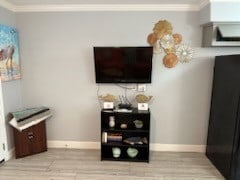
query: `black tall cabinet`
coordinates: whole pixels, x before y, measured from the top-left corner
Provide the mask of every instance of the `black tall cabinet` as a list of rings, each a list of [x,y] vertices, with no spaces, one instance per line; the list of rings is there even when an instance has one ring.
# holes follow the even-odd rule
[[[206,154],[210,160],[222,174],[227,180],[240,180],[240,137],[239,139],[240,133],[240,55],[230,55],[228,56],[218,56],[215,58],[215,62],[213,84],[211,106],[210,113],[208,134]]]

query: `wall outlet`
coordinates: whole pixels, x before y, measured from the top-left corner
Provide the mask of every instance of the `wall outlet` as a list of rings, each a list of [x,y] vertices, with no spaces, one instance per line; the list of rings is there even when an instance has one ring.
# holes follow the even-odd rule
[[[146,84],[138,84],[138,89],[136,89],[140,92],[142,92],[146,91],[146,87],[147,89]]]

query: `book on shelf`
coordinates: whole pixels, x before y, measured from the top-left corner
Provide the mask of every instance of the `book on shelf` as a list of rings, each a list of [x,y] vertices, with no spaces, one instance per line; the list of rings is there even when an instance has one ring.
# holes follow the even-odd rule
[[[108,133],[107,138],[107,142],[118,142],[122,141],[122,134],[120,133]]]
[[[122,140],[122,134],[120,133],[112,133],[102,132],[102,141],[103,143],[112,142],[121,142]]]

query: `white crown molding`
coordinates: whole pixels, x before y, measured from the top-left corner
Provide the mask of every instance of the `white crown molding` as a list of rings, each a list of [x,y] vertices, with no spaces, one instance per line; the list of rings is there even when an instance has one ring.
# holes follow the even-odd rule
[[[58,4],[60,5],[55,4],[33,5],[15,5],[11,3],[10,3],[6,0],[0,0],[0,6],[1,6],[11,11],[16,12],[64,12],[85,11],[198,11],[205,7],[207,5],[213,2],[239,2],[239,0],[201,0],[198,4],[192,5],[194,4]]]
[[[19,6],[15,6],[15,12],[62,12],[83,11],[197,11],[199,10],[198,6],[194,5],[184,4],[103,4],[73,4],[74,5],[67,4],[63,4],[59,5],[33,5]]]
[[[206,145],[193,145],[175,144],[167,144],[151,143],[150,146],[150,150],[153,151],[160,151],[179,152],[194,152],[205,153],[206,147]],[[100,149],[100,144],[99,142],[95,142],[77,141],[48,141],[48,147],[51,148],[61,148],[80,149]]]
[[[200,1],[198,5],[199,9],[200,10],[209,4],[210,4],[210,0],[204,0]]]
[[[7,1],[5,0],[0,0],[0,6],[1,6],[9,10],[14,12],[15,10],[15,6]]]
[[[240,0],[201,0],[198,4],[199,11],[200,10],[203,8],[207,5],[213,3],[218,3],[219,2],[220,3],[225,2],[229,3],[230,2],[239,2],[240,4]]]
[[[205,153],[206,151],[206,145],[193,145],[177,144],[163,144],[153,143],[151,144],[150,145],[150,150],[155,151],[160,151],[177,152],[192,152]]]
[[[225,3],[234,2],[240,2],[240,0],[208,0],[211,2],[227,2]]]

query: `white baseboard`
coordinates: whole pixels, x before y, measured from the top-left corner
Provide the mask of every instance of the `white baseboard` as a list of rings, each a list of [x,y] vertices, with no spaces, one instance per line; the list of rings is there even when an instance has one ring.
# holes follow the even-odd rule
[[[161,151],[178,152],[194,152],[205,153],[206,151],[206,145],[193,145],[177,144],[165,144],[151,143],[150,146],[150,150],[155,151]]]
[[[167,144],[151,143],[150,146],[150,150],[153,151],[159,151],[178,152],[194,152],[205,153],[206,151],[206,145],[194,145],[174,144]],[[79,149],[100,149],[100,142],[79,141],[48,141],[47,143],[49,148],[60,148]],[[7,152],[6,155],[5,161],[7,161],[15,157],[15,148],[13,148]]]
[[[62,148],[79,149],[100,149],[100,142],[96,142],[82,141],[48,141],[47,144],[49,148]]]
[[[150,150],[153,151],[160,151],[179,152],[196,152],[205,153],[206,145],[193,145],[175,144],[167,144],[151,143],[150,146]],[[51,148],[61,148],[80,149],[100,149],[100,142],[79,141],[48,141],[48,147]]]
[[[13,158],[14,158],[15,154],[15,148],[13,148],[6,153],[5,161],[7,161]]]

